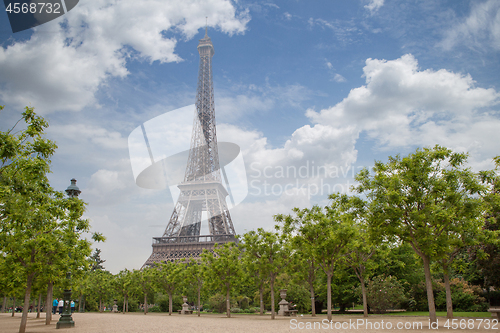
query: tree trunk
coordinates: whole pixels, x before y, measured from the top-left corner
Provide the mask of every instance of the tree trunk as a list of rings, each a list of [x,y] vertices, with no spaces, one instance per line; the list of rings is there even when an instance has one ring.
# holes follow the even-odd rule
[[[99,300],[99,312],[101,313],[103,312],[102,301],[102,297],[100,297]]]
[[[168,292],[169,300],[169,315],[172,315],[172,292]]]
[[[16,305],[15,307],[16,302],[16,298],[14,296],[13,299],[13,304],[12,309],[13,309],[12,313],[12,317],[14,317],[15,311]]]
[[[126,304],[126,296],[124,296],[124,300],[123,305],[122,313],[125,314]]]
[[[7,301],[7,296],[4,296],[3,299],[2,309],[2,313],[5,313]]]
[[[37,311],[37,315],[36,317],[37,319],[40,318],[41,309],[42,301],[42,294],[39,294],[38,305]]]
[[[311,307],[311,312],[313,317],[317,316],[316,315],[315,305],[315,301],[314,288],[313,283],[310,279],[309,281],[310,289]]]
[[[363,308],[363,315],[364,317],[368,317],[367,297],[366,290],[366,289],[364,277],[363,275],[360,275],[360,279],[362,292]]]
[[[260,298],[260,314],[261,316],[264,315],[264,308],[263,295],[263,291],[264,287],[262,284],[259,288]]]
[[[271,319],[275,319],[275,308],[274,291],[274,277],[271,277],[270,281],[271,295]]]
[[[452,304],[451,289],[450,282],[448,272],[448,268],[447,266],[443,266],[444,270],[444,280],[446,295],[447,318],[453,318],[453,311]]]
[[[230,308],[230,288],[227,284],[226,302],[227,317],[229,318],[231,317]]]
[[[431,322],[433,323],[437,322],[436,312],[433,291],[432,282],[432,278],[430,268],[430,261],[428,257],[422,253],[421,257],[423,261],[424,267],[425,276],[427,293],[429,312],[429,317]]]
[[[148,311],[147,297],[147,293],[145,293],[144,296],[144,315],[146,315]]]
[[[30,298],[31,290],[35,273],[32,273],[28,275],[25,293],[23,310],[22,315],[19,331],[19,333],[25,333],[26,329],[27,320],[29,307],[30,305]]]
[[[198,289],[198,316],[201,316],[201,312],[200,314],[201,308],[200,310],[201,304],[201,287],[199,284]]]
[[[45,324],[49,326],[52,319],[52,308],[53,298],[52,300],[53,294],[53,282],[49,282],[48,285],[47,289],[46,304],[46,312],[45,310],[46,316],[45,320],[46,318]]]
[[[331,289],[331,283],[332,273],[330,270],[327,274],[327,318],[330,323],[332,319],[332,308]]]

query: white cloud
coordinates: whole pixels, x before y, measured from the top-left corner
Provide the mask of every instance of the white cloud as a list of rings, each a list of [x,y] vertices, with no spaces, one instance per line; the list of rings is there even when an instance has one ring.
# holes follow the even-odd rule
[[[357,155],[355,144],[358,134],[354,127],[337,128],[319,124],[312,126],[306,125],[296,130],[282,147],[274,148],[269,145],[266,137],[261,132],[245,130],[233,125],[221,124],[218,128],[219,141],[228,141],[238,144],[241,148],[246,167],[249,184],[249,197],[260,200],[278,199],[282,194],[295,195],[299,193],[310,197],[318,195],[324,197],[336,190],[346,192],[350,186],[333,187],[337,184],[343,184],[354,177],[350,166],[356,161]]]
[[[114,149],[127,149],[127,139],[123,137],[119,132],[109,130],[96,125],[84,124],[68,124],[66,125],[53,125],[48,128],[48,132],[57,136],[58,140],[64,140],[65,144],[69,140],[83,144],[87,144],[87,142],[91,142],[99,148]]]
[[[282,193],[279,197],[274,200],[268,200],[257,202],[245,202],[237,206],[231,210],[231,216],[235,229],[238,234],[242,234],[248,231],[260,228],[270,230],[274,228],[275,223],[273,216],[277,214],[292,214],[291,208],[296,207],[304,208],[311,206],[311,202],[306,193],[296,190],[292,190],[288,193]]]
[[[216,114],[218,119],[223,119],[228,122],[234,121],[244,115],[255,113],[272,111],[277,106],[284,107],[292,107],[296,108],[300,107],[303,102],[309,100],[313,94],[311,90],[299,84],[275,85],[266,82],[266,85],[258,86],[254,84],[246,85],[242,85],[232,84],[231,90],[220,90],[216,91]]]
[[[0,50],[0,98],[6,103],[23,106],[30,102],[42,114],[62,110],[77,111],[88,105],[96,105],[94,94],[111,77],[124,77],[128,74],[127,59],[136,57],[151,62],[155,61],[168,62],[183,60],[175,53],[176,37],[166,37],[166,35],[180,34],[181,38],[190,39],[205,25],[205,16],[210,17],[208,24],[230,35],[244,32],[249,18],[248,11],[237,11],[229,0],[215,0],[203,1],[197,0],[181,1],[152,0],[139,2],[130,0],[122,1],[98,0],[90,2],[80,2],[77,7],[64,16],[65,22],[64,27],[60,25],[60,20],[38,27],[29,40],[15,43]]]
[[[266,6],[272,7],[278,9],[281,8],[277,5],[273,3],[264,3],[265,7]]]
[[[275,105],[275,100],[270,97],[264,97],[251,94],[239,94],[237,95],[224,93],[216,99],[216,113],[218,118],[230,121],[240,118],[244,114],[250,114],[255,112],[268,111]]]
[[[335,106],[316,112],[308,109],[307,114],[313,123],[342,128],[355,125],[357,133],[365,131],[383,147],[404,147],[442,144],[456,150],[473,150],[481,160],[498,154],[490,142],[498,135],[493,125],[500,122],[498,111],[483,112],[498,103],[500,94],[491,88],[487,89],[476,87],[471,75],[464,75],[444,70],[419,70],[417,61],[412,55],[408,54],[392,61],[372,59],[368,59],[363,70],[367,84],[351,90],[348,96]]]
[[[368,4],[363,7],[370,11],[371,16],[372,15],[378,11],[384,4],[384,0],[370,0],[370,3]]]
[[[346,79],[341,75],[337,73],[336,73],[333,78],[334,81],[337,82],[346,82]]]
[[[147,195],[148,191],[138,188],[135,184],[133,176],[130,167],[130,161],[127,159],[122,159],[109,164],[107,167],[99,169],[92,174],[82,190],[88,198],[92,201],[95,206],[100,206],[115,205],[121,203],[125,203],[130,201],[134,195]],[[154,193],[150,191],[149,193]]]
[[[292,15],[290,13],[286,12],[282,15],[284,16],[286,20],[290,20],[292,19]]]
[[[470,14],[464,21],[457,22],[446,32],[444,38],[439,45],[448,50],[459,44],[464,44],[473,48],[485,49],[492,48],[500,51],[500,2],[496,0],[488,0],[483,2],[473,2]]]
[[[341,20],[337,19],[329,21],[319,18],[308,18],[308,25],[312,28],[317,26],[323,29],[327,28],[332,30],[337,40],[343,43],[351,43],[356,39],[355,35],[359,35],[360,31],[359,27],[351,20]]]
[[[140,223],[132,225],[125,225],[116,217],[105,214],[90,214],[84,217],[90,220],[93,232],[101,232],[107,239],[104,243],[95,243],[92,247],[102,249],[101,258],[106,261],[103,265],[105,269],[115,274],[124,269],[137,269],[142,266],[151,253],[151,236],[144,230],[146,226]]]
[[[332,80],[336,82],[346,82],[346,79],[341,75],[337,73],[335,73],[335,69],[331,62],[327,61],[326,62],[326,66],[329,70],[332,76]]]

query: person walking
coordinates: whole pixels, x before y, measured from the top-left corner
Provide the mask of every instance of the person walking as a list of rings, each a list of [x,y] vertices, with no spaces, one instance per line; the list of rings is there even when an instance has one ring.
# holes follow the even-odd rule
[[[75,302],[73,301],[71,301],[70,305],[71,303],[71,312],[72,314],[75,310]]]
[[[63,313],[63,309],[64,303],[63,299],[61,299],[58,304],[59,310],[59,314],[62,314]]]
[[[59,302],[57,298],[56,297],[53,301],[52,312],[54,314],[56,314],[57,309]]]

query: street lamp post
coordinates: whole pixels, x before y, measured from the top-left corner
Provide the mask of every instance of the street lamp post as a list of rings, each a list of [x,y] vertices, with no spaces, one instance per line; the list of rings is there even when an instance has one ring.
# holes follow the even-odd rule
[[[68,285],[68,289],[65,289],[63,293],[63,312],[61,315],[59,320],[56,325],[56,329],[65,328],[72,328],[75,324],[72,317],[71,310],[71,296],[72,292],[70,288],[71,288],[71,274],[69,271],[66,276]],[[76,179],[71,179],[71,184],[65,191],[70,198],[74,198],[78,196],[81,192],[76,184]]]

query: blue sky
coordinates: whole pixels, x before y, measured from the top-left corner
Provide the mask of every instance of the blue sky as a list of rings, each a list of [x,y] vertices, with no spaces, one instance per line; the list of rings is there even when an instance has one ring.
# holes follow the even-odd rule
[[[98,245],[109,269],[115,273],[124,268],[139,268],[151,253],[151,238],[162,234],[172,211],[174,200],[169,190],[152,190],[139,187],[134,181],[127,140],[134,129],[152,118],[195,103],[199,58],[196,47],[203,34],[207,15],[208,31],[215,48],[213,63],[216,113],[219,139],[239,144],[244,166],[237,170],[247,179],[248,195],[230,210],[238,234],[258,227],[271,228],[273,214],[290,212],[291,208],[327,203],[328,188],[346,192],[353,183],[352,171],[399,153],[406,154],[420,147],[441,144],[454,150],[470,152],[470,166],[476,170],[491,168],[491,157],[499,155],[500,127],[499,104],[500,3],[494,0],[412,1],[370,0],[348,1],[232,1],[222,0],[194,1],[157,0],[141,1],[82,0],[68,14],[34,29],[12,34],[5,11],[0,14],[0,104],[7,106],[0,116],[2,129],[6,129],[18,119],[24,106],[31,105],[51,123],[47,135],[60,146],[53,159],[51,179],[54,188],[64,190],[72,177],[76,178],[88,207],[86,215],[95,230],[105,233],[109,241]]]

